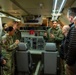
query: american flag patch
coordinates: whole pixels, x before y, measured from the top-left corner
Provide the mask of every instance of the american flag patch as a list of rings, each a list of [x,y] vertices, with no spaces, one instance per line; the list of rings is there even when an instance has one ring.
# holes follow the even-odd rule
[[[7,42],[5,41],[7,40],[3,40],[3,43]]]

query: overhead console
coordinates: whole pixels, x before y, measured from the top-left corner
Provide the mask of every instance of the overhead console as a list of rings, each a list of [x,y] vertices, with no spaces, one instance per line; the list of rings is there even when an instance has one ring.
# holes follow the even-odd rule
[[[42,16],[40,15],[30,15],[26,16],[22,16],[23,19],[25,24],[37,24],[41,25],[43,21],[42,18]]]

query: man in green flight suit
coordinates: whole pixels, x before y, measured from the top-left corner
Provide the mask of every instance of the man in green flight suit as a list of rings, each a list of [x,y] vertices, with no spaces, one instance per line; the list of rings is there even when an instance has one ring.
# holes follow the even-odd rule
[[[53,26],[47,30],[47,35],[49,43],[50,42],[56,43],[57,45],[58,46],[61,42],[63,40],[63,36],[61,28],[58,26],[58,21],[56,20],[52,22],[53,24]]]

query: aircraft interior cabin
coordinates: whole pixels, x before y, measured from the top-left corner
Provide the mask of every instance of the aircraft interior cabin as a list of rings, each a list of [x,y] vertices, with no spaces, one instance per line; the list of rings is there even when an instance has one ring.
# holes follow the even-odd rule
[[[72,23],[74,25],[76,25],[76,0],[0,0],[0,75],[76,75],[76,64],[75,66],[76,60],[76,49],[75,44],[76,38],[74,37],[76,32],[75,30],[75,26],[71,27]],[[68,39],[68,43],[66,45],[66,39]],[[72,49],[75,52],[71,52]],[[71,10],[70,8],[75,8]],[[70,16],[71,14],[72,11],[72,16]],[[72,67],[69,66],[71,65]],[[73,71],[72,69],[73,66]],[[73,41],[70,41],[71,40]],[[75,46],[72,46],[73,45]]]

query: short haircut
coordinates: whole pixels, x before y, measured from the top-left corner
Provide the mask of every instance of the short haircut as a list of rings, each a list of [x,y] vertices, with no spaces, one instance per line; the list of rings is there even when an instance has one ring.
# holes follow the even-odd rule
[[[53,20],[52,23],[54,22],[58,22],[58,20]]]
[[[71,16],[75,17],[76,15],[76,7],[72,7],[68,9],[68,13],[70,17]]]
[[[64,25],[63,28],[65,28],[68,32],[70,29],[69,25]]]
[[[2,25],[3,29],[6,23],[3,23]]]
[[[8,27],[4,30],[7,32],[11,32],[13,29],[13,27],[11,26]]]

